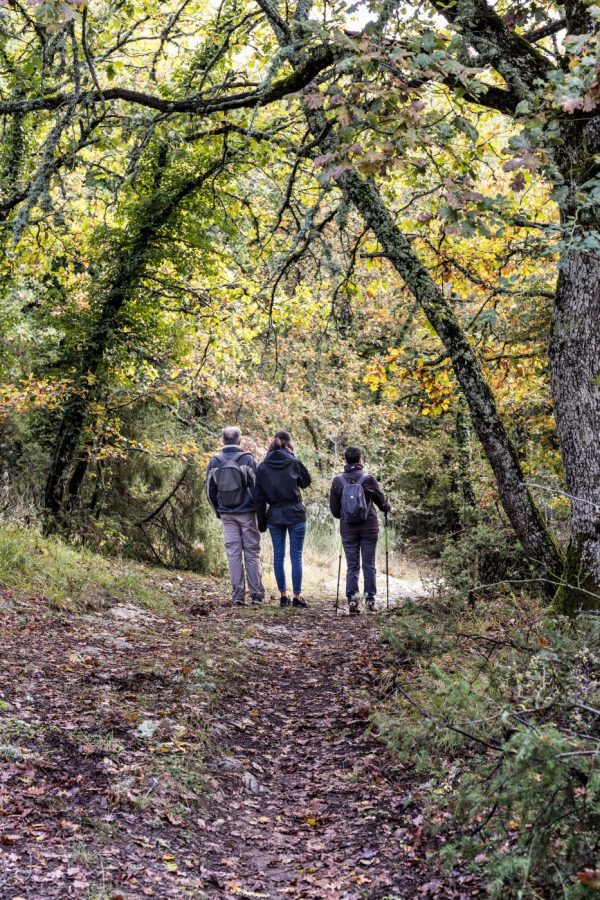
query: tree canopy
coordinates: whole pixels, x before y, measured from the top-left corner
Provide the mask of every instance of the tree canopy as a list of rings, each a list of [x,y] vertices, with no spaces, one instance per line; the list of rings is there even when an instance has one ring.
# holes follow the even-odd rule
[[[7,429],[2,451],[9,476],[43,508],[48,528],[102,520],[126,482],[148,501],[174,479],[185,459],[204,460],[219,417],[238,419],[258,438],[282,420],[301,430],[322,471],[329,474],[341,441],[357,433],[381,461],[398,453],[397,506],[407,511],[413,502],[408,471],[415,448],[427,443],[442,469],[448,452],[458,478],[459,518],[481,504],[498,503],[537,571],[540,586],[567,612],[593,603],[599,578],[600,402],[598,178],[600,119],[598,8],[590,4],[451,2],[358,4],[224,0],[219,5],[190,2],[6,2],[0,11],[1,57],[3,309],[2,407]],[[483,450],[474,475],[463,466],[472,451],[467,419]]]

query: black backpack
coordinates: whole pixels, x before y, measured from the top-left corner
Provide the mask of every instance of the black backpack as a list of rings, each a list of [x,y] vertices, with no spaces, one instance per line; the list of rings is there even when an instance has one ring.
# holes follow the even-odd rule
[[[219,464],[214,476],[217,488],[219,505],[227,509],[234,509],[242,505],[245,499],[248,485],[247,480],[239,465],[239,459],[246,454],[243,450],[233,455],[218,454],[217,458]]]
[[[348,481],[345,474],[343,477],[347,481],[343,488],[341,499],[341,517],[347,524],[359,524],[366,521],[370,511],[371,504],[367,502],[364,490],[362,485],[368,476],[366,473],[361,473],[357,481]]]

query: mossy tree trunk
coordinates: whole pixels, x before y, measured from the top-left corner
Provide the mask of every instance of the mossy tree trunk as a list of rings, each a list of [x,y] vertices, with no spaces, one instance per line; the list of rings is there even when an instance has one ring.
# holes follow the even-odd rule
[[[420,305],[447,352],[469,411],[473,427],[481,443],[495,476],[501,502],[520,542],[540,573],[542,586],[546,593],[552,593],[552,582],[559,578],[563,568],[563,557],[529,491],[516,451],[500,416],[490,387],[458,317],[399,228],[373,181],[361,177],[356,171],[345,171],[335,179],[348,201],[352,202],[381,245],[384,254],[392,264]],[[320,140],[323,153],[333,153],[337,148],[337,140],[322,114],[304,107],[311,133]]]
[[[461,524],[464,529],[475,522],[476,516],[476,501],[475,492],[473,487],[472,474],[471,431],[467,405],[461,396],[456,414],[455,429],[455,438],[457,450],[459,483],[462,503],[461,512]]]
[[[596,205],[591,203],[581,209],[581,198],[586,186],[600,175],[596,154],[600,153],[600,116],[586,124],[565,126],[561,167],[567,194],[561,210],[563,224],[576,223],[561,255],[550,345],[550,368],[554,410],[567,487],[571,502],[571,533],[564,575],[555,600],[556,611],[567,614],[600,606],[600,250],[596,249],[600,236],[600,218]]]

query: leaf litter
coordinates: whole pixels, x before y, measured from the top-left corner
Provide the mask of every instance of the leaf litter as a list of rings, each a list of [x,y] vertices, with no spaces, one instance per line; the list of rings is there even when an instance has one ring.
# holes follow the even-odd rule
[[[458,871],[446,877],[430,869],[421,826],[425,790],[411,767],[393,760],[368,725],[384,652],[375,623],[365,617],[352,623],[333,616],[330,605],[319,603],[306,612],[230,608],[220,583],[191,577],[178,584],[177,613],[171,619],[128,606],[125,614],[66,615],[47,610],[38,600],[13,602],[10,593],[2,592],[0,699],[0,896],[9,900],[40,898],[161,898],[244,897],[352,900],[423,897],[460,898],[480,896],[472,876]],[[209,613],[198,618],[198,606]]]

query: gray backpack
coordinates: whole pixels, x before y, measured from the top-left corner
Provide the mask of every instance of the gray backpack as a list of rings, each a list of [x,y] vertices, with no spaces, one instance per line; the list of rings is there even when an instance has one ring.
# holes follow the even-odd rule
[[[357,481],[348,481],[345,474],[343,477],[347,481],[342,490],[341,503],[341,517],[347,524],[359,524],[366,521],[370,511],[371,504],[367,502],[364,490],[362,485],[368,476],[366,473],[361,473]]]
[[[245,499],[248,485],[247,480],[239,465],[239,459],[246,454],[243,450],[231,456],[223,454],[218,455],[219,464],[214,476],[217,488],[219,505],[226,509],[234,509],[242,505]]]

